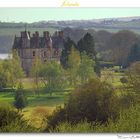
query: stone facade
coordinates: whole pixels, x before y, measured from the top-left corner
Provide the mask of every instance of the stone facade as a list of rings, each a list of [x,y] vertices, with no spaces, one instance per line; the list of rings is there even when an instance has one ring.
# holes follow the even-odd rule
[[[17,51],[21,61],[21,65],[23,69],[27,75],[29,74],[34,62],[34,59],[37,57],[43,63],[47,62],[45,61],[55,60],[59,62],[60,62],[60,58],[62,50],[64,46],[64,42],[63,33],[62,31],[57,31],[52,37],[48,31],[44,31],[42,36],[40,36],[38,31],[37,31],[31,36],[30,32],[24,31],[22,31],[20,37],[15,37],[13,45],[13,50],[15,50]]]

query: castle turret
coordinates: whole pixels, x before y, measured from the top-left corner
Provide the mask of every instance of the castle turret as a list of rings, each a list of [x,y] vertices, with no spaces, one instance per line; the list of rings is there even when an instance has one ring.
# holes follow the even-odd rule
[[[49,32],[48,31],[44,31],[43,34],[43,35],[45,38],[49,38],[50,36]]]
[[[52,49],[52,40],[49,32],[48,31],[44,31],[43,34],[44,40],[45,38],[45,47],[49,48],[47,49]]]
[[[64,31],[59,31],[58,34],[59,37],[63,38],[64,37],[63,32]]]
[[[30,46],[30,33],[26,31],[22,31],[24,32],[21,32],[21,47],[24,48],[29,48]]]
[[[31,41],[30,40],[31,44],[31,48],[39,48],[40,47],[39,44],[39,40],[40,36],[39,38],[39,32],[37,30],[36,32],[32,34]]]
[[[38,48],[39,48],[39,32],[37,30],[35,33],[35,47]]]

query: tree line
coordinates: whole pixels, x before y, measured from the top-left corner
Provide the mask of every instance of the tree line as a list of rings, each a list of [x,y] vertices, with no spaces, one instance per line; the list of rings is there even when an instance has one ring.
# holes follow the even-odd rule
[[[84,36],[86,32],[90,33],[94,38],[94,42],[95,48],[97,55],[98,59],[101,61],[109,62],[113,62],[115,66],[116,65],[122,66],[124,67],[128,67],[131,63],[140,59],[139,54],[138,48],[137,46],[137,51],[134,52],[134,48],[136,51],[136,45],[139,46],[140,42],[140,35],[135,33],[135,32],[128,30],[121,30],[115,33],[112,33],[104,30],[96,31],[92,29],[85,30],[83,29],[76,29],[66,28],[64,29],[64,33],[67,37],[68,36],[78,44],[80,43],[79,40]],[[134,55],[138,57],[137,58],[135,57],[134,56]]]

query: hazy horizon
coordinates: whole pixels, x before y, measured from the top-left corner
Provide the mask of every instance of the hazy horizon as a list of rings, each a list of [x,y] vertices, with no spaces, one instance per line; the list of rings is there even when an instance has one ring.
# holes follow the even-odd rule
[[[48,21],[55,20],[53,21],[68,20],[87,20],[98,19],[117,18],[137,17],[139,17],[140,15],[140,8],[0,8],[0,21],[3,22],[25,22],[29,23],[41,21]]]

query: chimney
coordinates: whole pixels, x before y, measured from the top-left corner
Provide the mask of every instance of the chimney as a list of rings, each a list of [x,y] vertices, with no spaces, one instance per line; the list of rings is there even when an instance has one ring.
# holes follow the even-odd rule
[[[32,35],[34,39],[35,35],[35,34],[33,33]]]
[[[21,34],[21,38],[25,38],[26,36],[26,31],[22,31]]]
[[[44,38],[49,37],[49,35],[50,35],[48,31],[44,31],[43,34],[43,36],[46,37]]]
[[[58,31],[55,31],[54,36],[58,36]]]
[[[59,37],[63,38],[63,31],[59,31],[58,34]]]
[[[39,35],[39,32],[37,31],[36,30],[35,35],[38,39]]]

